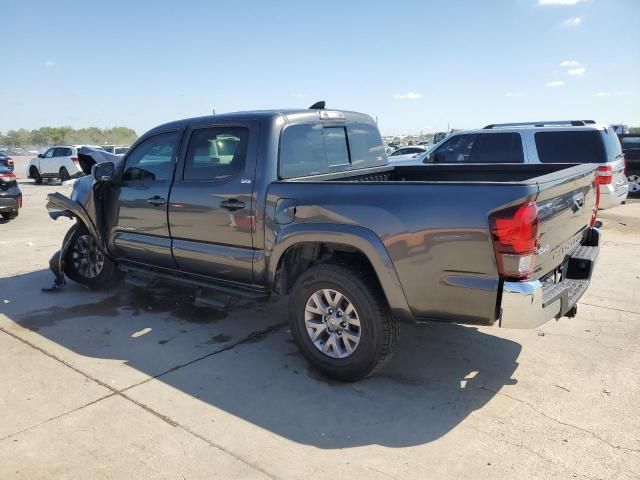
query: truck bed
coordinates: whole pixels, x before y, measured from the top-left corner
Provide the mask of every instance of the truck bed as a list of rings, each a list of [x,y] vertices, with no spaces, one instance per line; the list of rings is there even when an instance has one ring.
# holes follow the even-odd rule
[[[504,279],[498,275],[489,226],[489,216],[493,212],[528,202],[536,202],[539,210],[539,250],[533,279],[542,279],[555,271],[581,243],[588,228],[595,204],[595,166],[562,164],[526,165],[469,165],[392,166],[368,169],[357,174],[337,173],[273,182],[267,196],[275,202],[280,198],[295,203],[295,217],[291,225],[339,224],[347,226],[363,226],[380,238],[389,254],[415,318],[440,319],[472,323],[496,320],[499,286]],[[459,302],[460,295],[464,295],[466,302]]]
[[[481,164],[439,165],[435,164],[422,166],[389,166],[367,169],[357,173],[351,172],[321,175],[286,180],[291,182],[344,181],[385,182],[457,182],[520,183],[532,184],[576,175],[578,173],[589,172],[593,170],[593,166],[581,164],[568,164]]]

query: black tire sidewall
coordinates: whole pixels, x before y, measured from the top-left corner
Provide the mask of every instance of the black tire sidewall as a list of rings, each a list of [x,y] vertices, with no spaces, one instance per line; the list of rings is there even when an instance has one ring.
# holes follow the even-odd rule
[[[354,381],[365,377],[377,366],[384,347],[384,312],[380,306],[380,299],[374,297],[372,290],[364,285],[355,274],[345,269],[336,269],[329,267],[317,266],[303,274],[297,281],[291,293],[290,302],[290,321],[293,335],[304,357],[313,365],[327,375],[345,381]],[[354,353],[346,358],[340,359],[332,358],[319,351],[308,336],[304,320],[304,313],[307,301],[313,293],[324,288],[340,292],[355,306],[361,325],[361,340]]]
[[[66,168],[67,167],[61,167],[59,173],[59,177],[61,181],[62,182],[63,182],[70,179],[70,176]]]
[[[103,253],[104,260],[102,269],[96,277],[92,278],[87,278],[79,274],[73,265],[72,257],[73,245],[77,242],[78,238],[84,235],[89,235],[88,231],[84,225],[79,225],[75,230],[71,236],[71,244],[67,250],[64,265],[64,272],[66,276],[75,282],[86,286],[92,289],[96,290],[108,287],[119,278],[119,271],[114,263]]]

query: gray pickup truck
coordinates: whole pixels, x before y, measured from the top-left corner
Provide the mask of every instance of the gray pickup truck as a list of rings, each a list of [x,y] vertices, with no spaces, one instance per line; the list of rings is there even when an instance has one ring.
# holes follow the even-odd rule
[[[123,271],[154,276],[243,297],[262,298],[272,294],[288,295],[292,334],[305,358],[328,376],[349,381],[360,379],[377,369],[389,358],[398,342],[399,323],[430,320],[521,328],[535,327],[550,319],[575,315],[577,302],[587,288],[599,248],[600,233],[596,227],[597,197],[596,166],[587,165],[548,164],[530,165],[447,165],[395,167],[388,165],[379,131],[369,115],[314,107],[308,110],[241,112],[181,120],[156,127],[141,137],[122,159],[93,165],[92,175],[77,180],[70,199],[58,193],[48,195],[49,215],[77,218],[52,266],[62,283],[64,276],[92,288],[102,288],[121,278]]]

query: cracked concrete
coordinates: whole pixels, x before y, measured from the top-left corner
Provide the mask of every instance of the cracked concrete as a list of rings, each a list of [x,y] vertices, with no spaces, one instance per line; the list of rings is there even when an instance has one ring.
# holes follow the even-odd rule
[[[68,191],[68,187],[23,185],[26,205],[17,221],[0,225],[0,301],[0,334],[0,479],[77,478],[381,478],[637,478],[640,467],[640,414],[636,404],[640,391],[640,309],[638,305],[640,266],[636,243],[640,229],[640,201],[603,213],[605,243],[591,288],[581,302],[578,317],[548,323],[536,331],[514,331],[435,324],[404,327],[396,358],[378,375],[353,385],[330,381],[307,367],[292,343],[286,324],[286,303],[281,301],[224,312],[190,307],[187,293],[176,290],[155,290],[149,294],[126,285],[108,292],[91,292],[73,285],[58,294],[44,295],[38,290],[51,279],[46,264],[70,224],[65,220],[50,222],[44,211],[44,195],[51,190]]]

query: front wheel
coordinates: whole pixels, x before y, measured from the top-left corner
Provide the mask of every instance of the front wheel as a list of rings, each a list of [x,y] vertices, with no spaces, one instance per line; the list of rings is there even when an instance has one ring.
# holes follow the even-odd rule
[[[66,254],[64,265],[64,273],[72,280],[95,290],[105,288],[111,285],[121,278],[122,274],[113,261],[104,255],[93,236],[91,236],[85,227],[81,224],[72,235],[70,242],[71,242]]]
[[[399,333],[398,323],[391,315],[382,290],[367,272],[359,272],[337,265],[327,264],[313,267],[300,276],[293,287],[290,298],[290,320],[293,336],[304,357],[315,367],[328,376],[343,381],[357,381],[369,375],[384,365],[392,355],[398,343]]]
[[[637,197],[640,196],[640,175],[636,174],[631,174],[626,178],[628,178],[629,190],[629,196],[633,197]]]

